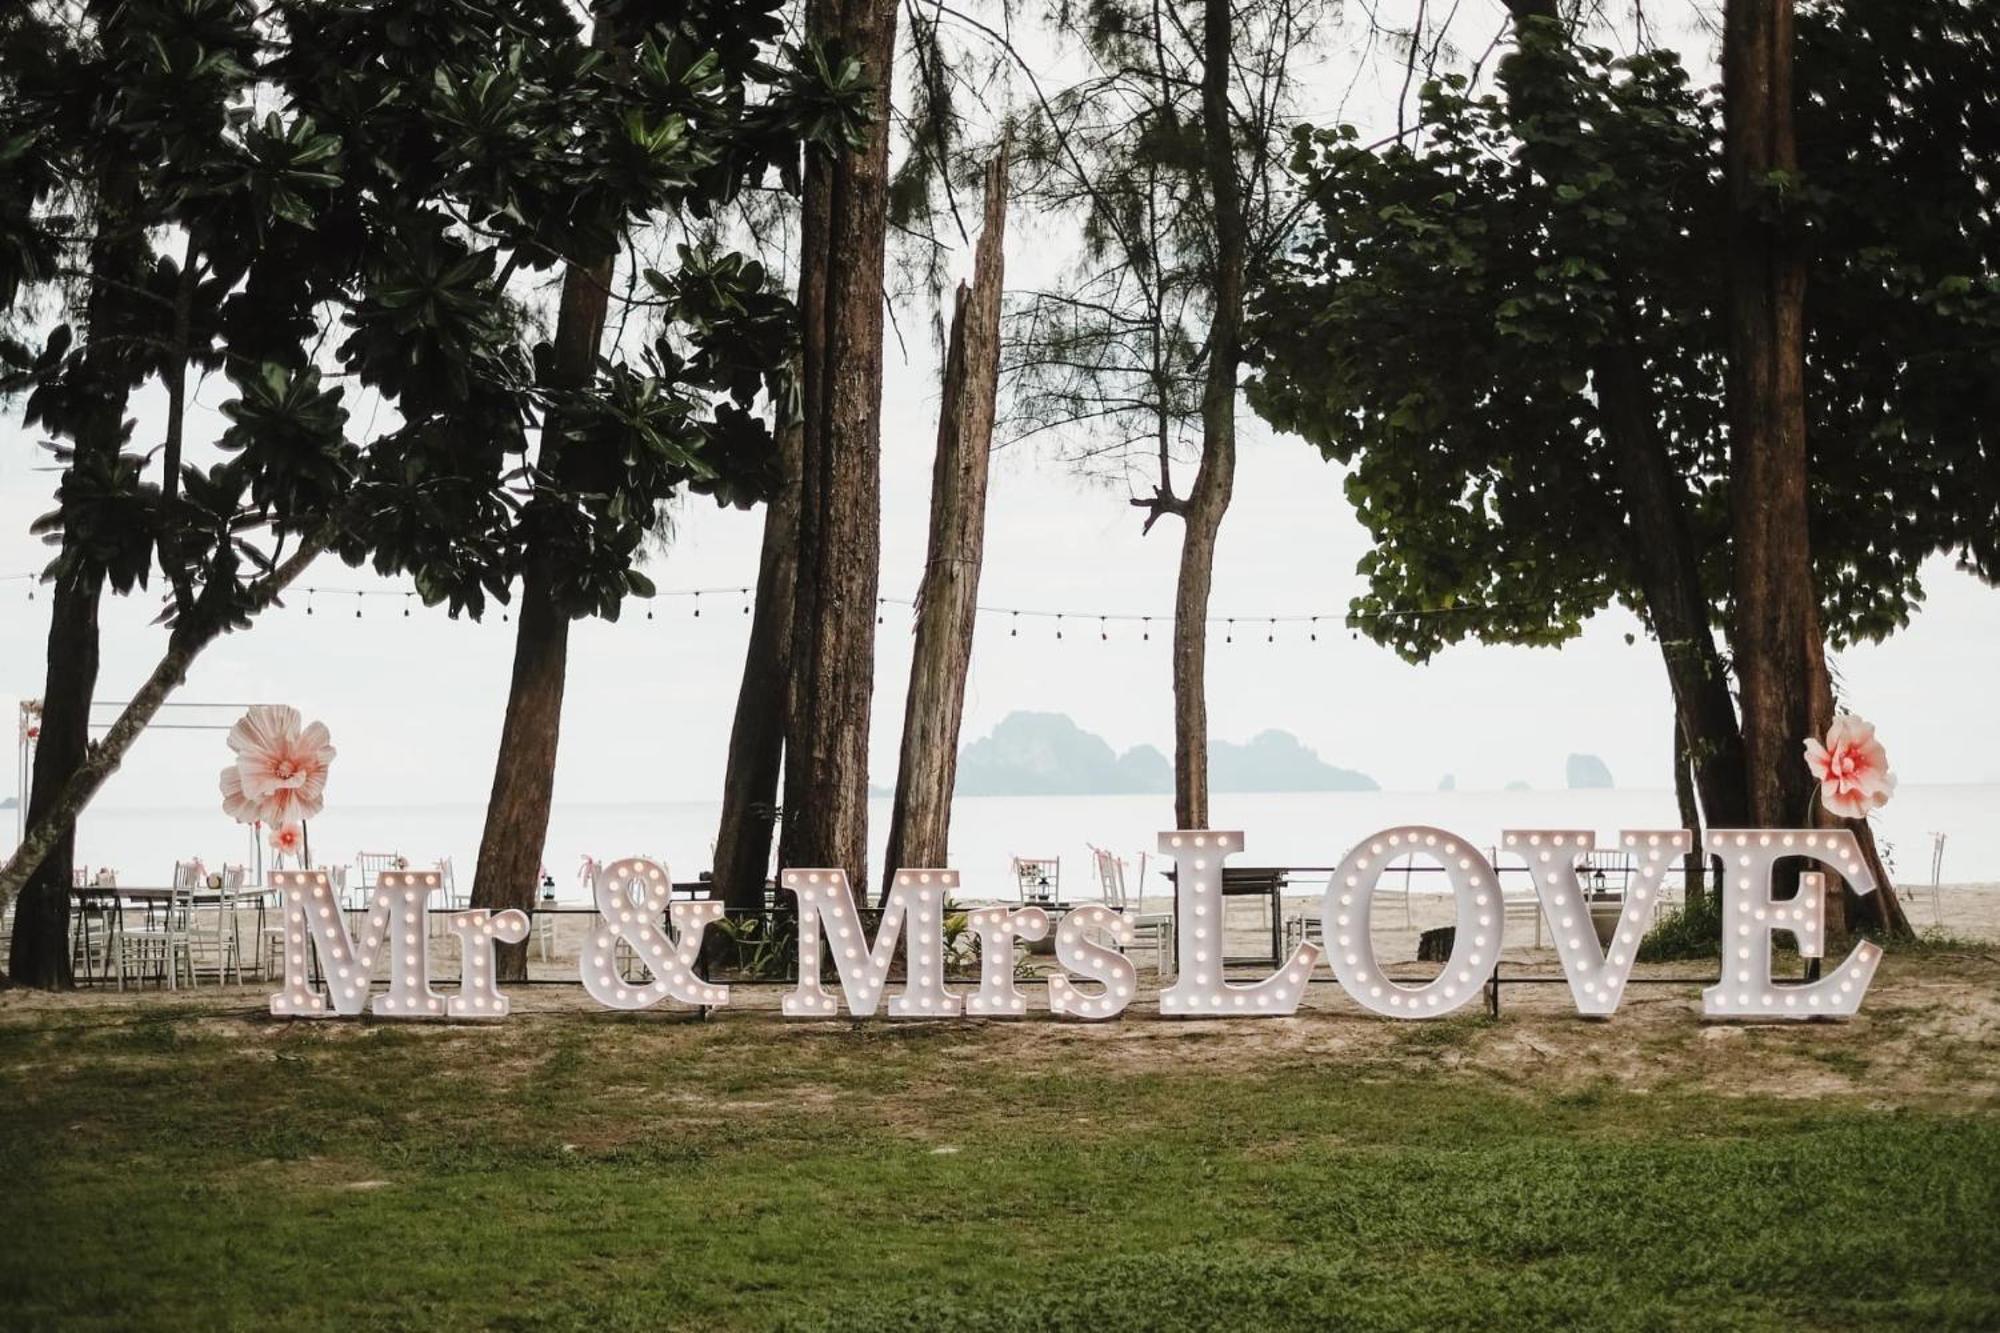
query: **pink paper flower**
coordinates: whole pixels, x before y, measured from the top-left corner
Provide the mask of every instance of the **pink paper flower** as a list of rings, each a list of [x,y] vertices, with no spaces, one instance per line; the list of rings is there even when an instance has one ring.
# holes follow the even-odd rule
[[[290,857],[296,859],[301,856],[303,847],[303,828],[297,823],[284,823],[273,828],[268,839],[271,850],[280,858]]]
[[[1846,818],[1861,818],[1885,804],[1894,792],[1897,781],[1889,769],[1883,745],[1875,737],[1875,727],[1857,715],[1842,713],[1835,717],[1824,742],[1812,737],[1804,741],[1805,762],[1820,784],[1820,802],[1829,813]]]
[[[261,822],[259,805],[244,795],[240,772],[237,766],[233,764],[221,771],[220,782],[224,812],[239,823],[250,823]]]
[[[238,755],[233,790],[228,773],[222,780],[225,810],[242,823],[254,818],[276,826],[314,817],[323,809],[327,771],[336,754],[325,726],[317,722],[305,727],[297,709],[287,706],[258,705],[251,708],[231,729],[227,742]]]

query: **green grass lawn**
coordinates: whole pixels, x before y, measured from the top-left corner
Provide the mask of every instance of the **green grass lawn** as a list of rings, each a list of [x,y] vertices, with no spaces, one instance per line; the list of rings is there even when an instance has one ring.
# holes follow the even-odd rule
[[[500,1030],[274,1022],[255,1017],[253,994],[179,1005],[165,997],[0,1007],[0,1326],[40,1327],[1244,1329],[1320,1325],[1355,1328],[2000,1327],[2000,1118],[1994,1102],[1992,1005],[1939,1026],[1935,995],[1891,989],[1854,1025],[1781,1031],[1704,1028],[1678,994],[1601,1025],[1530,1011],[1401,1027],[1337,1009],[1279,1023],[1070,1025],[784,1025],[764,1012],[695,1023],[663,1015],[525,1012]],[[2000,968],[1984,965],[1972,983],[1991,992]]]

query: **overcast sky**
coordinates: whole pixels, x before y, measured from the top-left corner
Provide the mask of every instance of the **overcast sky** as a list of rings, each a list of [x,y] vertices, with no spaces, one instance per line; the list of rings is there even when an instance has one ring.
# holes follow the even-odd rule
[[[1421,669],[1337,627],[1367,541],[1341,494],[1341,472],[1294,438],[1274,437],[1247,413],[1235,503],[1222,530],[1212,610],[1240,618],[1232,644],[1212,635],[1209,702],[1213,737],[1241,741],[1268,727],[1293,731],[1330,762],[1368,772],[1387,788],[1430,789],[1448,772],[1464,787],[1559,786],[1569,752],[1602,755],[1622,787],[1669,784],[1670,707],[1658,652],[1625,614],[1606,615],[1564,650],[1456,647]],[[964,730],[970,741],[1015,709],[1060,710],[1120,748],[1146,741],[1172,752],[1168,627],[1180,529],[1170,518],[1145,537],[1125,490],[1079,480],[1044,453],[1022,448],[995,456],[981,602],[1073,613],[1059,642],[1049,621],[984,616],[976,639]],[[290,702],[329,725],[341,754],[333,779],[336,800],[367,803],[483,801],[491,776],[510,664],[513,623],[459,623],[399,599],[345,597],[323,590],[392,587],[326,559],[302,581],[323,591],[304,596],[208,650],[179,696],[183,701]],[[748,622],[740,596],[703,596],[699,619],[686,598],[632,604],[622,623],[579,625],[573,642],[557,793],[558,801],[712,800],[717,796]],[[1990,700],[2000,669],[2000,595],[1938,561],[1929,580],[1930,604],[1901,636],[1839,657],[1846,703],[1878,722],[1904,782],[2000,782],[2000,712]],[[883,594],[907,599],[921,574],[937,399],[935,368],[921,314],[904,313],[907,350],[892,341],[883,427]],[[48,553],[26,529],[50,504],[55,475],[33,436],[11,414],[0,419],[0,694],[19,700],[41,693],[48,593],[12,576],[40,569]],[[650,570],[662,589],[754,585],[762,512],[721,511],[698,499],[683,510],[673,546]],[[207,802],[226,755],[218,733],[165,731],[145,737],[101,799],[104,806]],[[100,699],[123,700],[141,680],[163,644],[154,595],[107,600]],[[879,629],[872,781],[892,786],[909,653],[908,609],[890,606]],[[1012,286],[1061,248],[1058,234],[1016,215],[1007,242]],[[1326,614],[1316,643],[1301,625],[1280,625],[1271,644],[1260,616]],[[1113,624],[1101,640],[1098,613],[1157,615],[1150,643],[1130,624]],[[137,440],[150,446],[161,430],[157,397],[141,401]],[[209,410],[226,396],[224,382],[210,378],[198,399]],[[1328,73],[1324,107],[1348,97],[1346,82]]]

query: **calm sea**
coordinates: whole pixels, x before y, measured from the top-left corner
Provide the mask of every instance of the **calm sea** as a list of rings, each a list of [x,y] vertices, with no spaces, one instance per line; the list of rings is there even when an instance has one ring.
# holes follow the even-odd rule
[[[1397,823],[1425,823],[1443,827],[1479,846],[1493,845],[1504,827],[1594,828],[1604,841],[1623,828],[1677,827],[1674,799],[1663,790],[1228,794],[1215,799],[1213,824],[1246,832],[1247,847],[1237,865],[1331,866],[1360,838]],[[1060,857],[1065,897],[1095,897],[1089,847],[1109,847],[1136,867],[1140,852],[1152,853],[1158,832],[1171,824],[1171,802],[1160,796],[968,797],[955,803],[951,858],[969,898],[1011,897],[1008,865],[1013,856]],[[663,861],[677,878],[694,878],[708,867],[718,812],[715,802],[555,806],[544,860],[563,900],[579,899],[578,869],[583,857],[651,856]],[[1877,819],[1877,832],[1900,880],[1930,882],[1934,833],[1946,834],[1940,877],[1944,883],[2000,882],[2000,785],[1906,786]],[[210,866],[255,859],[250,840],[212,805],[188,808],[108,808],[89,812],[79,828],[79,861],[92,867],[114,866],[124,884],[165,883],[175,860],[199,856]],[[464,888],[469,886],[483,820],[482,806],[330,807],[309,829],[315,864],[350,862],[361,851],[402,853],[415,865],[450,856]],[[879,875],[889,802],[874,802],[871,874]],[[15,821],[11,810],[0,816],[0,847],[12,847]],[[1149,871],[1147,894],[1164,894],[1165,883]]]

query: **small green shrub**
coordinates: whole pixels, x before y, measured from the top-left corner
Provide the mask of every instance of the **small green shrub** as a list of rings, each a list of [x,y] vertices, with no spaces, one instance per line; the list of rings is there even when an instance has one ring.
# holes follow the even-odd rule
[[[1638,961],[1648,963],[1719,957],[1721,930],[1719,894],[1708,894],[1698,899],[1664,913],[1641,941],[1637,955]]]

